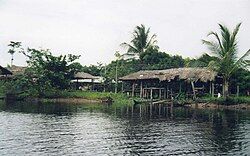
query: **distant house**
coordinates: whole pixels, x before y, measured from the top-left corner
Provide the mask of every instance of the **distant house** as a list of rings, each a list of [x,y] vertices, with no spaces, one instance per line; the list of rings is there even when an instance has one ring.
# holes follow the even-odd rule
[[[1,66],[0,67],[0,78],[3,79],[10,77],[14,74],[9,70],[8,69]]]
[[[7,67],[7,69],[11,71],[13,74],[14,75],[20,75],[24,74],[26,69],[27,69],[27,67],[21,66],[12,65],[11,67]]]
[[[210,93],[213,97],[214,93],[214,81],[216,77],[217,73],[206,68],[172,68],[174,69],[158,70],[148,70],[136,72],[120,78],[123,82],[123,92],[129,93],[132,96],[139,96],[142,98],[164,98],[164,99],[168,98],[172,98],[177,96],[181,93],[185,93],[185,94],[190,96],[195,97],[197,93]]]
[[[0,66],[0,76],[3,80],[4,77],[5,79],[8,78],[8,79],[13,78],[18,75],[20,75],[24,74],[26,69],[28,68],[26,67],[13,65],[10,67],[4,67]]]
[[[88,73],[83,72],[79,72],[75,74],[73,80],[72,78],[71,82],[73,85],[73,87],[81,90],[99,90],[100,87],[102,82],[104,81],[103,77],[98,76],[94,76]]]

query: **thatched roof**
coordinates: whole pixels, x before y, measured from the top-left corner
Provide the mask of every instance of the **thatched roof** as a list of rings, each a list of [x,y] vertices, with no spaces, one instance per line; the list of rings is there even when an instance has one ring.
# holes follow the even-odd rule
[[[74,79],[96,79],[96,77],[88,73],[82,72],[78,72],[78,73],[74,75]]]
[[[0,75],[12,75],[12,72],[5,68],[1,66],[0,67]]]
[[[27,67],[13,65],[10,67],[8,67],[8,71],[9,70],[14,74],[12,75],[17,75],[24,74],[24,73],[27,68]]]
[[[217,73],[206,68],[171,68],[173,69],[159,70],[148,70],[136,72],[120,78],[120,80],[127,81],[138,80],[142,80],[157,79],[161,81],[168,81],[172,80],[176,78],[189,81],[197,81],[199,80],[205,82],[214,80]]]

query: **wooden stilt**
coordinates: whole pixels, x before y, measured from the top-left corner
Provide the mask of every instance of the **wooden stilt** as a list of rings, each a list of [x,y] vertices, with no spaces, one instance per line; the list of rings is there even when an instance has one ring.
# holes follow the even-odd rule
[[[143,85],[141,80],[140,85],[140,98],[142,98],[143,94]]]
[[[91,79],[91,89],[93,92],[94,88],[94,79]]]
[[[194,82],[192,80],[191,82],[193,93],[193,99],[195,100],[196,99],[196,95],[195,91]]]
[[[239,97],[239,85],[237,85],[237,91],[236,96]]]
[[[180,80],[179,87],[179,93],[183,92],[182,91],[182,87],[181,82]]]
[[[167,100],[169,97],[169,93],[168,95],[169,91],[169,85],[167,85]]]
[[[151,87],[150,92],[150,98],[152,101],[153,97],[153,89]]]
[[[121,91],[123,94],[124,90],[124,83],[122,81],[122,86]]]
[[[173,92],[172,87],[170,91],[171,97],[172,100],[173,98]]]
[[[209,86],[210,86],[209,90],[209,94],[212,95],[212,82],[210,80]]]
[[[211,96],[214,97],[214,82],[212,82],[211,87],[212,91],[211,89]]]
[[[166,99],[166,88],[164,88],[164,99]]]
[[[136,96],[135,95],[135,81],[133,81],[132,88],[132,97]]]

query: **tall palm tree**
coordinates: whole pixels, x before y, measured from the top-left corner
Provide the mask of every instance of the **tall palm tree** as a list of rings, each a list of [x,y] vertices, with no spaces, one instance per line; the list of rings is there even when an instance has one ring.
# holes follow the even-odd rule
[[[227,98],[229,94],[228,90],[229,86],[229,81],[231,76],[236,70],[240,68],[244,68],[249,66],[249,64],[248,60],[245,60],[246,58],[250,53],[250,49],[240,57],[238,57],[237,41],[236,36],[237,35],[241,25],[241,23],[238,23],[232,32],[225,26],[221,24],[219,24],[221,36],[220,36],[215,32],[211,32],[207,35],[209,36],[211,35],[215,37],[216,41],[212,41],[202,40],[203,44],[206,44],[212,53],[216,58],[216,61],[212,61],[209,63],[209,67],[211,67],[223,76],[223,96]]]
[[[10,48],[8,51],[9,54],[11,54],[11,67],[13,64],[14,58],[14,54],[18,49],[19,51],[19,49],[21,46],[21,42],[18,42],[10,41],[10,44],[8,45]]]
[[[152,34],[154,35],[150,36],[150,28],[145,29],[147,28],[142,24],[140,26],[136,26],[136,27],[133,33],[133,39],[129,42],[131,43],[127,43],[125,42],[120,45],[128,48],[128,49],[126,54],[130,56],[138,56],[152,46],[156,46],[157,40],[154,38],[156,38],[156,34]]]

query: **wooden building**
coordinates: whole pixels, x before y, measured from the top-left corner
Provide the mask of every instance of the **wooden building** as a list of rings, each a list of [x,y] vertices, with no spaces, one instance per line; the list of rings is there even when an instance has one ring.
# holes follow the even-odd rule
[[[73,79],[71,81],[72,85],[73,83],[74,88],[82,90],[94,90],[94,85],[96,82],[95,80],[99,79],[98,78],[88,73],[83,72],[79,72],[75,74]]]
[[[143,98],[151,99],[155,98],[160,99],[174,98],[181,93],[185,93],[186,96],[195,98],[200,93],[208,93],[214,96],[214,81],[217,73],[206,68],[172,68],[174,69],[158,70],[151,70],[139,71],[120,78],[123,83],[122,91],[132,96],[132,97],[137,96]]]
[[[11,77],[12,77],[13,73],[9,70],[8,69],[1,66],[0,67],[0,79],[7,79]]]

